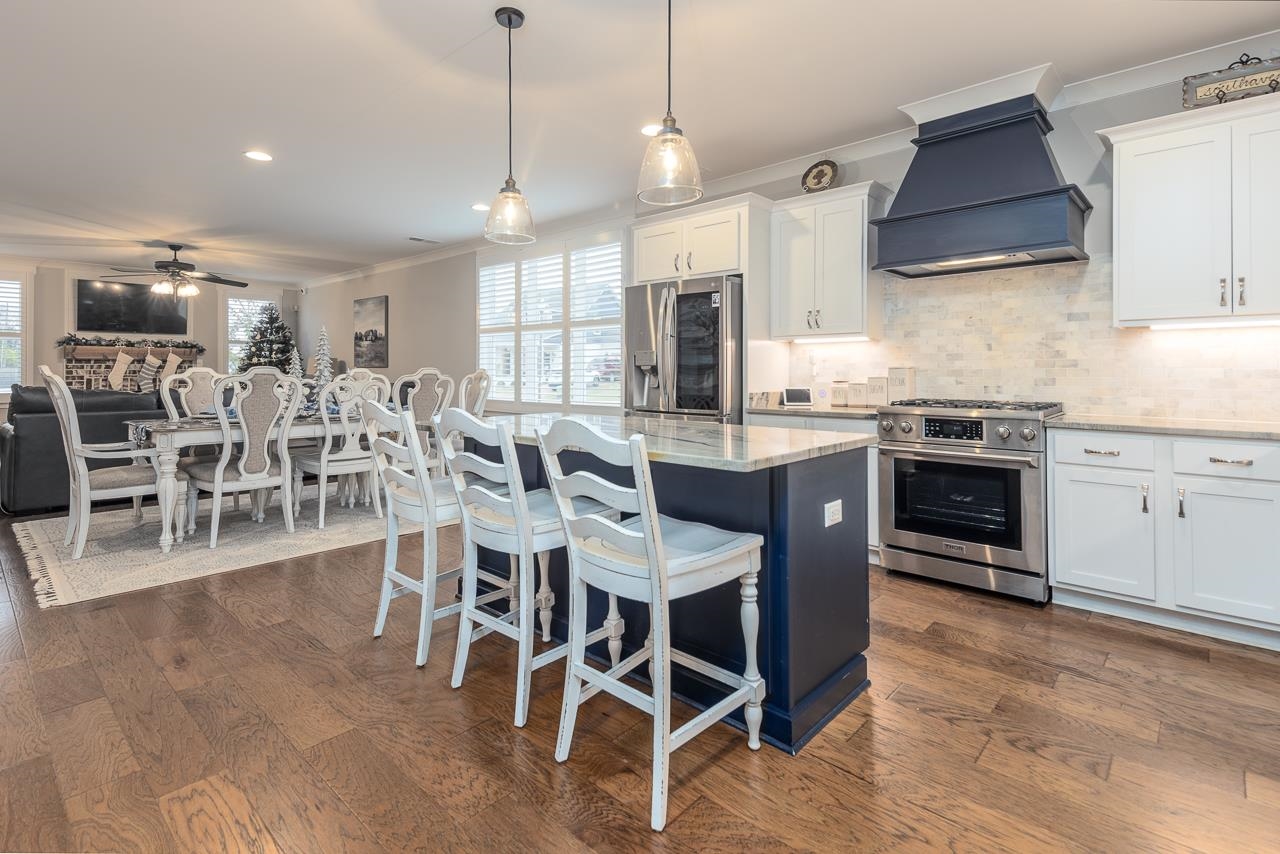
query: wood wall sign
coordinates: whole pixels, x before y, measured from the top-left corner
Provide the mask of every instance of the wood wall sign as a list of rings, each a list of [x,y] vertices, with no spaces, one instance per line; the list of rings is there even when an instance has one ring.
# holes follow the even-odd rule
[[[1246,53],[1225,69],[1186,77],[1183,81],[1183,103],[1185,109],[1207,106],[1280,91],[1280,59],[1265,60]]]

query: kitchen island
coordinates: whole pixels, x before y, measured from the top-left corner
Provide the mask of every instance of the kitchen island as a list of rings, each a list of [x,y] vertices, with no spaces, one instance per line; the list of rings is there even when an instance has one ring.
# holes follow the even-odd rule
[[[659,513],[765,537],[760,588],[759,662],[767,689],[761,737],[769,743],[794,754],[833,717],[869,686],[865,653],[869,640],[866,510],[867,450],[876,437],[856,434],[606,416],[578,416],[613,438],[645,434]],[[742,672],[744,660],[738,584],[729,584],[671,603],[672,645],[733,672]],[[559,414],[492,416],[512,424],[526,489],[548,486],[536,445],[535,430],[549,425]],[[679,666],[673,668],[673,693],[700,709],[723,697],[722,688]],[[567,628],[568,577],[565,551],[559,550],[552,555],[553,634],[563,639]],[[641,647],[648,633],[647,605],[622,600],[624,656]],[[606,596],[593,589],[588,624],[600,625],[606,616]],[[481,562],[495,572],[506,573],[507,557],[482,551]],[[602,474],[597,460],[565,456],[566,469],[595,467]],[[610,468],[608,476],[630,483],[630,473]],[[603,640],[591,652],[601,660],[608,660]],[[729,721],[743,727],[740,708]]]

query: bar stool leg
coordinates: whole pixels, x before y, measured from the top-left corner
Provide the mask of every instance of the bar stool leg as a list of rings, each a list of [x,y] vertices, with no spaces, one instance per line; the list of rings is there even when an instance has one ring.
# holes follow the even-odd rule
[[[436,550],[432,532],[424,532],[422,569],[423,573],[422,583],[420,620],[416,664],[419,668],[426,664],[429,652],[437,591]]]
[[[520,625],[520,617],[518,595],[518,587],[520,575],[518,555],[509,554],[509,564],[510,568],[508,594],[508,612],[515,612],[513,619],[516,626]]]
[[[395,513],[389,511],[387,519],[387,530],[384,560],[384,572],[378,609],[373,634],[375,638],[380,637],[383,632],[393,591],[393,583],[388,573],[396,568],[398,553],[398,519]]]
[[[762,720],[763,680],[758,669],[757,655],[759,622],[757,578],[760,566],[760,556],[758,551],[751,554],[751,570],[741,577],[741,621],[745,644],[745,663],[743,681],[752,686],[753,692],[744,709],[744,717],[748,731],[748,747],[753,750],[760,750],[759,736]]]
[[[626,625],[620,615],[616,594],[610,593],[608,597],[608,612],[603,624],[608,631],[608,641],[607,646],[612,666],[618,665],[621,659],[622,645],[622,636]]]
[[[517,688],[514,726],[523,727],[527,721],[530,702],[534,631],[533,606],[533,569],[531,565],[533,558],[532,553],[522,552],[520,556],[518,599],[517,601],[518,637]]]
[[[652,777],[651,828],[657,832],[664,828],[667,815],[667,800],[669,780],[670,731],[670,639],[663,606],[656,603],[651,605],[651,624],[654,628],[653,657],[653,699],[654,703]]]
[[[582,678],[576,675],[576,667],[585,662],[586,613],[587,609],[587,586],[585,582],[578,580],[570,585],[568,644],[569,648],[566,660],[565,688],[563,693],[561,717],[555,754],[556,762],[565,762],[569,755],[577,713],[581,700]]]
[[[474,621],[470,615],[476,609],[478,560],[477,546],[469,538],[464,538],[464,560],[462,577],[463,589],[463,598],[459,624],[454,667],[451,679],[451,687],[458,689],[462,684],[474,628]]]
[[[536,601],[542,632],[542,642],[549,642],[551,638],[551,629],[552,609],[555,603],[555,596],[549,585],[549,564],[550,552],[545,551],[537,553],[537,558],[540,574],[540,586],[537,594]]]

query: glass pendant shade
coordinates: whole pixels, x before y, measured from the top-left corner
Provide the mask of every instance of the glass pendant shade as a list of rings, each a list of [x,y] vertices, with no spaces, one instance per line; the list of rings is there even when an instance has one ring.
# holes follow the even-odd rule
[[[194,282],[187,280],[176,288],[176,295],[179,297],[189,298],[197,296],[200,292],[198,287]]]
[[[669,206],[696,201],[704,195],[697,159],[690,142],[674,124],[674,119],[668,116],[661,131],[650,140],[643,159],[638,181],[637,197],[640,201],[650,205]]]
[[[151,288],[151,293],[159,295],[174,295],[174,290],[173,285],[169,278],[166,277],[154,283]]]
[[[504,186],[490,207],[484,230],[484,237],[492,242],[504,244],[525,244],[532,243],[536,240],[533,220],[527,201],[516,185],[513,179],[508,178]]]

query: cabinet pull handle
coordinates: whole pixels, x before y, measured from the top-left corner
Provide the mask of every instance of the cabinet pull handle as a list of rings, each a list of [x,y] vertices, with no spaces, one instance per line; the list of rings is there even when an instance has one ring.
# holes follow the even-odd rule
[[[813,329],[813,311],[812,309],[807,312],[807,316],[806,321],[809,329]]]
[[[692,263],[692,252],[690,251],[686,257],[686,270],[690,272],[694,270]]]
[[[1209,456],[1209,462],[1216,464],[1229,465],[1246,467],[1254,465],[1254,460],[1246,458],[1238,459],[1232,459],[1222,458],[1214,456]]]
[[[815,321],[817,328],[821,328],[821,308],[815,310]]]
[[[1177,488],[1178,502],[1178,518],[1186,518],[1185,506],[1186,488]]]
[[[673,266],[674,270],[678,273],[680,269],[679,264],[679,256],[676,252],[673,259]]]
[[[1148,501],[1150,485],[1144,482],[1141,486],[1141,493],[1142,499],[1141,512],[1145,514],[1149,514],[1149,499]]]
[[[1225,307],[1228,305],[1227,300],[1227,280],[1225,277],[1220,279],[1220,301],[1219,303],[1220,307]]]
[[[1120,456],[1121,451],[1112,449],[1106,450],[1098,450],[1085,447],[1083,450],[1086,455],[1116,457]]]
[[[1238,297],[1237,304],[1242,306],[1246,304],[1245,286],[1246,280],[1244,276],[1240,276],[1238,279]]]

